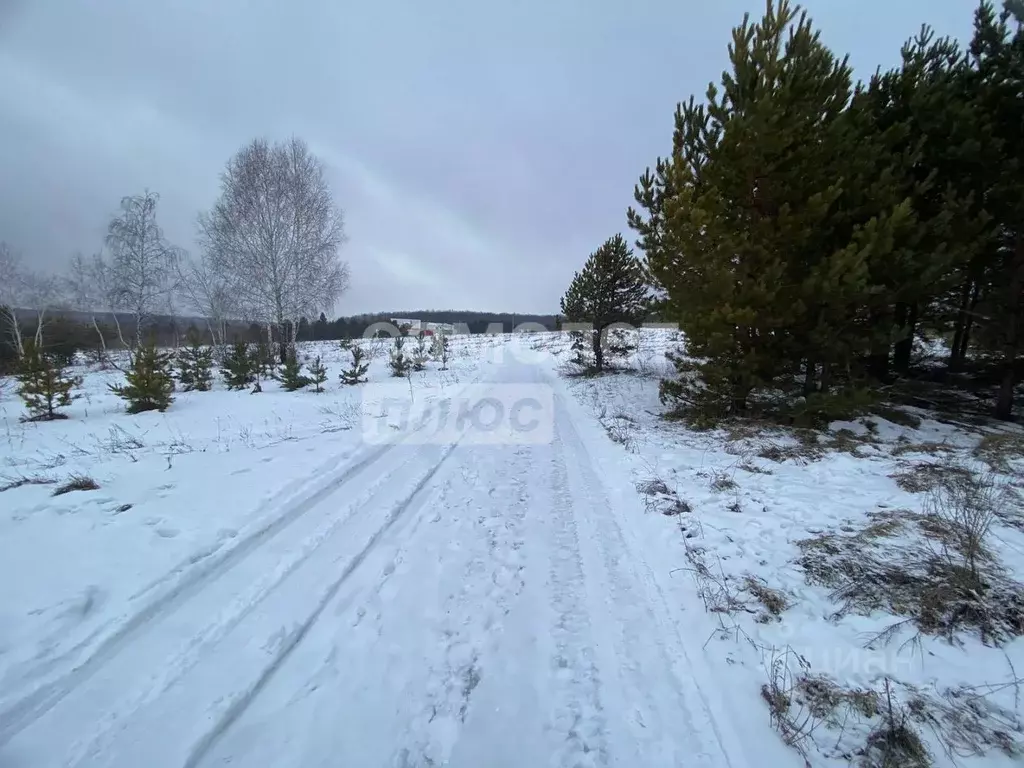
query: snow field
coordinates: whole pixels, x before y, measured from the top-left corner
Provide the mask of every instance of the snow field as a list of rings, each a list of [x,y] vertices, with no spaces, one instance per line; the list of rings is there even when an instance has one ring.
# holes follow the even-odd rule
[[[656,535],[665,551],[677,551],[673,580],[699,592],[716,621],[715,631],[700,639],[709,653],[739,673],[738,691],[755,698],[765,683],[794,686],[801,678],[826,681],[844,691],[883,691],[887,677],[898,703],[920,698],[938,705],[917,725],[934,766],[1017,764],[997,747],[1004,737],[1020,737],[1018,670],[1024,663],[1024,642],[1014,637],[1001,645],[984,641],[969,628],[957,633],[955,641],[919,632],[901,616],[885,610],[846,613],[829,588],[807,582],[801,544],[826,534],[845,535],[925,511],[929,495],[913,485],[929,478],[929,470],[951,462],[985,476],[1000,488],[1003,510],[986,540],[1010,580],[1024,581],[1024,534],[1019,524],[1023,510],[1017,490],[1024,465],[1019,451],[997,461],[995,472],[977,449],[995,428],[940,423],[921,410],[907,409],[922,420],[916,429],[877,417],[834,423],[812,451],[781,429],[733,435],[723,430],[696,432],[661,417],[665,410],[658,400],[658,377],[672,370],[662,355],[681,344],[673,331],[642,331],[630,362],[633,372],[571,380],[568,386],[621,450],[639,491],[648,501],[647,515],[662,523]],[[869,732],[881,719],[840,715],[840,723],[810,711],[815,703],[791,689],[790,718],[805,728],[795,739],[811,765],[836,766],[857,763]],[[902,553],[920,551],[922,536],[910,525],[894,525],[872,550],[898,567]],[[954,728],[950,704],[969,702],[976,715]],[[568,341],[554,337],[543,343],[562,364],[569,358]],[[768,600],[778,596],[784,602],[777,616],[757,598],[763,586]],[[1021,430],[1010,427],[1004,432],[1012,442],[1024,439]],[[957,731],[974,729],[976,738],[958,738]]]
[[[834,766],[856,764],[879,712],[814,712],[814,693],[863,704],[889,685],[900,707],[919,695],[940,703],[957,691],[976,715],[960,727],[991,740],[1018,730],[1015,668],[1024,668],[1019,638],[996,645],[965,629],[954,641],[917,631],[886,607],[847,612],[829,587],[808,579],[809,556],[853,540],[879,562],[910,560],[921,540],[917,525],[929,497],[924,483],[951,458],[996,477],[1009,499],[988,538],[1008,577],[1024,578],[1024,532],[1015,525],[1019,456],[979,452],[986,430],[923,419],[916,429],[876,417],[835,424],[821,437],[770,431],[696,432],[662,417],[657,380],[672,371],[663,354],[681,343],[672,330],[642,330],[628,371],[589,379],[561,377],[569,342],[562,334],[452,338],[453,358],[445,372],[435,362],[404,382],[415,413],[436,413],[442,400],[501,387],[546,387],[553,396],[551,441],[482,445],[466,440],[432,441],[385,401],[397,392],[378,343],[366,385],[343,387],[336,381],[347,354],[335,343],[303,344],[303,355],[323,355],[330,374],[327,392],[235,392],[179,393],[167,413],[130,416],[106,387],[119,373],[90,370],[66,422],[20,423],[21,403],[6,395],[0,404],[0,629],[0,764],[100,766],[332,765],[567,766]],[[917,724],[936,766],[950,766],[948,711],[932,709],[933,725]],[[990,767],[1014,764],[996,748],[972,757],[969,738],[955,764]],[[52,496],[55,485],[76,474],[92,477],[100,488]],[[368,428],[396,438],[368,444]],[[790,704],[773,713],[769,706],[780,691]]]

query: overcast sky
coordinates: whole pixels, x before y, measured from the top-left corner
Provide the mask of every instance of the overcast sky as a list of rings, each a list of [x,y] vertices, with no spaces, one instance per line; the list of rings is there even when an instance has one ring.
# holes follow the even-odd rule
[[[674,104],[704,90],[725,68],[730,31],[747,9],[759,17],[764,3],[733,0],[435,0],[0,0],[0,240],[6,240],[34,266],[60,270],[75,251],[95,252],[121,196],[149,188],[161,194],[159,217],[171,241],[193,250],[196,214],[216,199],[219,172],[230,155],[253,137],[302,136],[327,165],[336,199],[346,212],[353,283],[336,314],[427,307],[553,313],[572,273],[604,238],[626,229],[625,214],[638,175],[670,146]],[[942,35],[969,36],[973,0],[807,0],[805,4],[832,50],[849,55],[859,77],[896,63],[901,43],[927,21]]]

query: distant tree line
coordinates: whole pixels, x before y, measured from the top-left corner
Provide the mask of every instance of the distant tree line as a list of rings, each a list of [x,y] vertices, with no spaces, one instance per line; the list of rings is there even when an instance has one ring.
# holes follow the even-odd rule
[[[528,323],[540,326],[547,330],[557,330],[557,319],[555,315],[480,312],[451,310],[405,310],[398,312],[387,312],[349,316],[330,321],[323,314],[312,323],[302,317],[298,327],[297,336],[298,340],[359,339],[371,326],[381,323],[390,323],[395,318],[415,318],[424,322],[454,324],[458,330],[467,331],[472,334],[482,334],[490,331],[511,332],[514,328]]]
[[[371,326],[402,317],[418,318],[425,322],[454,324],[457,329],[479,334],[495,331],[509,332],[527,322],[552,331],[559,329],[558,315],[472,312],[452,310],[406,311],[355,315],[329,320],[324,312],[312,322],[302,316],[295,328],[294,341],[323,341],[361,338]],[[136,317],[127,313],[96,314],[77,311],[51,310],[42,322],[41,350],[56,355],[66,364],[73,362],[76,353],[81,352],[98,361],[106,350],[131,349],[131,345],[119,339],[118,328],[129,327]],[[223,320],[218,334],[211,331],[207,318],[152,315],[146,319],[144,327],[147,339],[162,347],[179,347],[190,334],[204,344],[219,345],[221,340],[257,343],[267,339],[267,328],[254,322]],[[34,336],[39,318],[35,311],[0,312],[0,375],[11,372],[19,358],[15,339]],[[292,325],[288,321],[272,329],[271,342],[286,342],[292,338]],[[11,328],[14,316],[18,318],[18,333]]]

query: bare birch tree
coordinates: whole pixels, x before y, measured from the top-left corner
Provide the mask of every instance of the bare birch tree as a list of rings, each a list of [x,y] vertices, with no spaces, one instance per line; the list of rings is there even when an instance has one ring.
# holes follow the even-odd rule
[[[205,252],[197,259],[184,260],[180,263],[179,284],[179,291],[184,302],[190,309],[205,318],[214,344],[222,352],[227,341],[226,336],[227,321],[238,313],[232,296],[230,282],[215,268],[209,253]]]
[[[289,342],[293,344],[301,316],[312,317],[330,309],[348,286],[348,266],[337,254],[345,239],[342,210],[335,205],[321,163],[302,140],[294,138],[287,142],[270,145],[265,139],[256,139],[231,158],[221,176],[221,196],[209,212],[199,215],[200,241],[215,272],[226,280],[243,318],[266,326],[269,332],[290,326]]]
[[[16,311],[19,300],[18,291],[21,279],[21,265],[19,255],[14,252],[6,242],[0,242],[0,311],[3,315],[0,319],[0,323],[10,336],[10,343],[19,359],[23,355],[24,350],[20,327]]]
[[[22,329],[22,321],[28,312],[35,313],[34,341],[38,348],[43,344],[43,332],[49,311],[65,305],[65,296],[62,282],[52,274],[33,271],[25,268],[20,257],[5,243],[0,243],[0,310],[4,315],[3,319],[10,335],[10,341],[19,359],[24,353],[24,341]]]
[[[121,202],[121,212],[109,221],[106,243],[110,251],[109,263],[101,259],[97,266],[115,310],[121,310],[133,315],[135,322],[135,344],[140,343],[145,322],[154,314],[168,307],[176,286],[177,266],[182,254],[181,250],[169,244],[156,220],[156,210],[159,196],[146,190],[143,194],[124,197]]]
[[[86,257],[79,253],[71,259],[65,281],[65,292],[72,308],[89,314],[91,325],[99,338],[100,346],[98,361],[104,365],[118,366],[109,354],[108,341],[97,317],[109,315],[117,334],[117,339],[123,348],[130,348],[130,344],[124,339],[118,316],[119,309],[122,304],[122,297],[118,287],[114,283],[111,269],[101,253]]]

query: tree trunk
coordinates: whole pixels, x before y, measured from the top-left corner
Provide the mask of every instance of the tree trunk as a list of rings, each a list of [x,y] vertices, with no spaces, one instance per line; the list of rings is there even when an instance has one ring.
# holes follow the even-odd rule
[[[898,374],[906,374],[909,369],[916,329],[918,309],[916,302],[907,304],[896,304],[896,320],[901,332],[901,339],[894,344],[893,367]]]
[[[975,310],[979,302],[981,289],[979,284],[975,283],[971,294],[971,298],[968,307],[964,328],[958,353],[961,364],[966,361],[967,353],[969,349],[972,329],[975,322]]]
[[[870,351],[865,362],[867,375],[874,380],[885,383],[889,380],[889,368],[892,349],[891,339],[891,307],[886,307],[884,311],[877,309],[872,310],[869,314],[868,323],[873,335],[871,340]],[[885,332],[881,333],[883,327]]]
[[[20,360],[24,355],[24,343],[19,322],[13,307],[2,307],[2,311],[7,318],[8,330],[15,349],[17,358]]]
[[[595,328],[592,332],[592,343],[595,360],[595,368],[597,372],[603,372],[603,356],[602,333],[603,329],[595,327]]]
[[[958,312],[954,324],[954,329],[948,366],[951,371],[956,371],[962,368],[964,358],[961,352],[965,336],[967,332],[968,308],[972,291],[972,280],[966,279],[961,289]]]
[[[832,374],[832,367],[830,363],[824,362],[822,365],[820,381],[820,390],[824,393],[826,393],[831,384]]]
[[[1012,264],[1008,289],[1008,301],[1006,309],[1006,319],[1005,340],[1003,350],[1003,374],[997,398],[995,413],[997,418],[1007,420],[1012,417],[1016,379],[1016,360],[1019,343],[1019,333],[1022,293],[1024,289],[1024,234],[1017,236]]]
[[[806,362],[803,389],[804,396],[808,396],[817,390],[817,363],[809,358]]]
[[[1016,381],[1014,366],[1012,364],[1004,364],[1004,368],[997,397],[995,412],[996,418],[1007,420],[1011,419],[1013,410],[1014,392]]]
[[[730,415],[743,415],[747,410],[747,399],[749,394],[750,388],[734,379],[732,383],[731,391]]]

